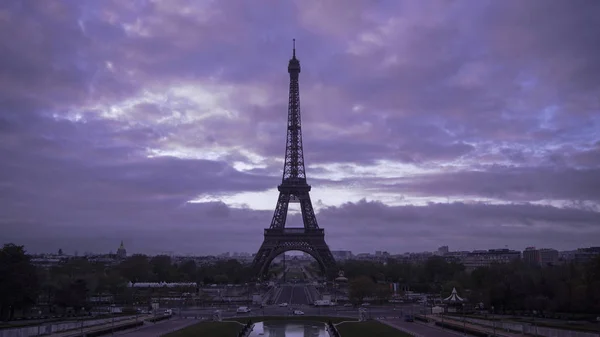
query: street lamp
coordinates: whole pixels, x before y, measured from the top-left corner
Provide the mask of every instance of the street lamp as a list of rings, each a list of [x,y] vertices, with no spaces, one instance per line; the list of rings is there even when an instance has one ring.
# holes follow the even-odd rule
[[[111,307],[111,335],[114,335],[114,310],[115,312],[114,296],[112,302]]]

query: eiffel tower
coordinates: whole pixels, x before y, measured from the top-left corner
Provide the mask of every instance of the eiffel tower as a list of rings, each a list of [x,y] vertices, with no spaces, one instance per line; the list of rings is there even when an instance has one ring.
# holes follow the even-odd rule
[[[294,38],[293,55],[289,62],[288,71],[290,78],[286,149],[282,181],[278,188],[280,192],[270,227],[264,230],[264,240],[255,257],[252,266],[253,270],[259,278],[266,278],[269,266],[275,257],[287,251],[295,250],[304,252],[312,256],[317,262],[324,275],[331,275],[335,272],[334,268],[336,264],[332,254],[324,238],[324,229],[319,228],[309,194],[311,188],[306,179],[302,142],[299,88],[299,74],[301,70],[300,63],[296,57],[295,42]],[[299,203],[304,226],[300,228],[285,228],[289,203]]]

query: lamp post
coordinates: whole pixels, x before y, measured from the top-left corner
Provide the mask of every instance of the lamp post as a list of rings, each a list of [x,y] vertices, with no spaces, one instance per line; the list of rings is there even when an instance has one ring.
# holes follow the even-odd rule
[[[82,315],[81,322],[81,326],[80,331],[83,336],[84,321],[84,317]]]
[[[442,312],[441,316],[442,322],[442,326],[441,327],[443,331],[444,328],[444,313]]]
[[[464,303],[462,306],[463,325],[463,336],[466,336],[466,319],[464,309]]]
[[[113,299],[111,306],[111,335],[114,335],[114,310],[115,312],[114,296]]]
[[[283,256],[283,283],[287,282],[286,281],[286,272],[287,274],[286,265],[286,255],[284,251]]]

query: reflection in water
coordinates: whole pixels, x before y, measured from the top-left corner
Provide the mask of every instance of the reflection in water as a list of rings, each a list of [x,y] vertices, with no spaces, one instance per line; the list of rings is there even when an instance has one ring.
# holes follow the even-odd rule
[[[329,337],[329,335],[326,331],[324,323],[311,321],[268,321],[266,322],[260,322],[256,323],[252,333],[251,332],[250,337]]]

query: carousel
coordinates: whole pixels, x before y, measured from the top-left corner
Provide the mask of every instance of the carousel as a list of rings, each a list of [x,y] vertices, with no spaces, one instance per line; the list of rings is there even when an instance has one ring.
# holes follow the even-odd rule
[[[443,300],[443,302],[447,307],[447,312],[451,312],[449,313],[455,312],[462,311],[464,303],[466,302],[466,300],[458,295],[456,288],[453,288],[451,295]]]
[[[340,270],[338,273],[338,277],[334,279],[333,286],[334,302],[338,303],[337,302],[338,299],[343,299],[347,300],[347,293],[348,279],[344,276],[344,272]]]
[[[347,283],[348,281],[348,280],[344,275],[344,271],[339,270],[341,271],[338,272],[338,276],[339,277],[335,278],[335,282],[339,284],[342,283]]]

